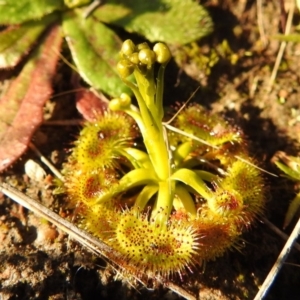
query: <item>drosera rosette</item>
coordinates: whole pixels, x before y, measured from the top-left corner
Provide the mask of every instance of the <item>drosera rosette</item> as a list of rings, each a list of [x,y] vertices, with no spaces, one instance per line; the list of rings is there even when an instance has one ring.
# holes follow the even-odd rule
[[[163,97],[165,68],[171,57],[168,47],[162,43],[155,44],[152,50],[146,43],[136,45],[130,40],[125,40],[120,53],[121,58],[117,66],[121,79],[132,89],[139,107],[133,105],[129,96],[125,94],[110,101],[109,110],[93,123],[87,123],[83,129],[69,159],[64,168],[65,189],[73,206],[79,207],[80,225],[122,254],[124,258],[124,265],[132,267],[136,275],[151,277],[158,275],[167,277],[175,273],[183,274],[187,269],[223,254],[227,248],[238,247],[241,234],[263,210],[264,202],[263,180],[259,169],[255,167],[255,162],[248,154],[241,130],[233,126],[218,116],[209,114],[197,104],[190,105],[181,110],[167,124],[164,119]],[[126,79],[133,74],[137,83]],[[155,75],[156,64],[160,67]]]

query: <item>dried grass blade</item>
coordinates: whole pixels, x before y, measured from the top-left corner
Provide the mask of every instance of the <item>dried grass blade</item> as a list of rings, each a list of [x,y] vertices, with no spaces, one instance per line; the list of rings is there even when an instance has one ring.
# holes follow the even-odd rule
[[[288,256],[292,248],[295,241],[300,233],[300,219],[299,219],[290,236],[272,268],[269,273],[261,287],[254,300],[259,300],[263,299],[266,295],[275,278],[279,272]]]

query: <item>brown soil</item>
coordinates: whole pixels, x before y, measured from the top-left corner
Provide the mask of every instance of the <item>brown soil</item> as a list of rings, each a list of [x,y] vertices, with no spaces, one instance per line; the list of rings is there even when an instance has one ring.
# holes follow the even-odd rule
[[[259,1],[213,0],[203,1],[211,12],[215,22],[215,31],[211,37],[201,41],[202,49],[211,49],[220,45],[225,38],[232,50],[232,55],[222,56],[216,65],[212,68],[209,76],[205,76],[195,66],[192,60],[183,64],[180,70],[173,61],[167,71],[166,98],[173,99],[170,104],[185,101],[201,82],[203,86],[193,99],[202,104],[214,113],[220,113],[242,128],[248,137],[251,149],[260,166],[273,173],[279,173],[271,162],[273,155],[280,150],[292,155],[299,154],[300,128],[300,81],[299,62],[300,44],[288,44],[273,87],[269,91],[269,81],[280,44],[279,40],[271,39],[272,35],[282,31],[282,21],[287,18],[280,10],[279,1],[262,1],[262,11],[263,27],[259,27],[257,23]],[[119,274],[102,258],[90,253],[59,230],[39,217],[28,211],[4,196],[0,196],[0,299],[148,299],[182,299],[178,295],[165,288],[150,285],[146,288],[137,283],[133,286]],[[243,237],[244,247],[239,250],[228,251],[223,257],[212,262],[207,262],[203,268],[184,275],[183,279],[174,277],[176,284],[204,299],[253,299],[285,243],[260,219]],[[63,200],[53,194],[52,177],[48,176],[46,181],[38,182],[31,179],[24,173],[24,163],[29,159],[38,160],[32,151],[28,151],[14,166],[1,175],[1,181],[7,182],[61,214]],[[59,168],[64,160],[67,151],[78,132],[79,126],[42,126],[35,135],[34,142],[43,153],[47,157]],[[287,206],[297,191],[295,185],[282,177],[273,177],[265,174],[268,189],[265,216],[281,229]],[[300,279],[300,255],[296,250],[292,250],[287,261],[295,265],[285,265],[275,280],[266,299],[296,299],[300,291],[299,283]],[[74,106],[73,95],[55,98],[46,105],[45,114],[51,111],[51,120],[65,120],[79,117]],[[296,10],[291,31],[295,31],[299,20],[299,14]],[[67,83],[57,85],[58,92],[67,88]],[[233,54],[239,58],[234,65],[231,60]],[[295,222],[287,228],[286,233],[290,234]],[[287,9],[292,1],[285,1]],[[64,72],[65,65],[58,72]],[[44,166],[46,173],[52,173]],[[264,36],[259,33],[263,28]]]

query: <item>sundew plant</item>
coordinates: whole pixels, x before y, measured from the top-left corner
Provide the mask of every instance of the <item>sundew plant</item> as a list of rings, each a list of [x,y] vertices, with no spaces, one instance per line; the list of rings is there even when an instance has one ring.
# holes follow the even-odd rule
[[[64,186],[70,206],[76,207],[77,221],[80,226],[99,238],[122,255],[125,264],[132,267],[136,275],[151,277],[158,275],[166,278],[175,273],[181,274],[205,261],[221,256],[225,250],[234,247],[239,247],[242,233],[262,211],[264,203],[263,181],[259,169],[255,167],[255,161],[249,156],[241,130],[218,116],[209,114],[197,104],[191,104],[181,109],[171,118],[165,118],[163,102],[164,78],[165,68],[171,57],[168,47],[162,43],[156,43],[152,50],[147,43],[136,45],[130,40],[126,40],[122,46],[117,68],[122,81],[132,90],[138,104],[134,106],[129,95],[123,93],[117,98],[111,100],[108,109],[93,122],[87,122],[82,129],[63,171],[65,179]],[[129,81],[128,77],[133,74],[136,82]]]

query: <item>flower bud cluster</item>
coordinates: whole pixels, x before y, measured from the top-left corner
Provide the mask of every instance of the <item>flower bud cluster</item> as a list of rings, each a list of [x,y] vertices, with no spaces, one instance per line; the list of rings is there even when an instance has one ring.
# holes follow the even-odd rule
[[[117,65],[117,69],[119,73],[121,78],[126,78],[132,74],[137,67],[142,71],[146,69],[151,69],[156,62],[162,64],[167,64],[171,58],[171,54],[169,48],[165,44],[161,43],[157,43],[153,48],[153,50],[151,50],[147,43],[143,43],[136,46],[131,40],[126,40],[123,44],[120,53],[121,59]]]

